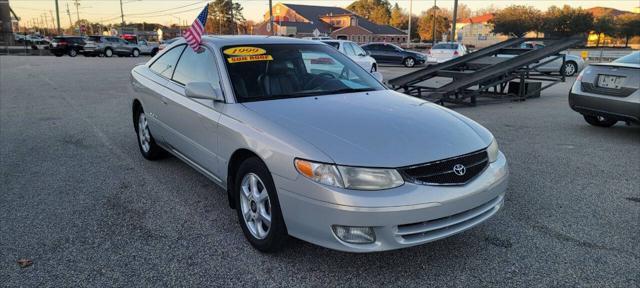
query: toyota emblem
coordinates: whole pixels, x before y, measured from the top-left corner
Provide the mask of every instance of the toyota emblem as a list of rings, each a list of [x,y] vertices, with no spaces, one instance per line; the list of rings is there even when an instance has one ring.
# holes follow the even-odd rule
[[[464,165],[460,164],[456,164],[453,168],[453,171],[456,175],[461,176],[465,175],[466,173],[466,167]]]

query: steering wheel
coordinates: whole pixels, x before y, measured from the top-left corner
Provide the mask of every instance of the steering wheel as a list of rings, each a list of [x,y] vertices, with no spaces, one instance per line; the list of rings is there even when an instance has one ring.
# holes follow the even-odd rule
[[[329,79],[336,79],[336,76],[331,73],[327,72],[323,72],[316,75],[321,76],[326,78]]]

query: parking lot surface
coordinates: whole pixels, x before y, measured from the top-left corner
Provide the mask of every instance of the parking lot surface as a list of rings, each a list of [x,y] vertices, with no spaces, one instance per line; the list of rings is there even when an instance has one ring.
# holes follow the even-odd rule
[[[541,98],[524,101],[455,109],[492,130],[509,161],[511,176],[504,208],[489,221],[471,230],[443,240],[408,249],[370,254],[352,254],[333,251],[292,239],[280,254],[260,254],[244,239],[234,211],[228,208],[226,193],[175,157],[151,163],[140,156],[132,124],[128,73],[135,64],[149,58],[73,58],[0,56],[0,285],[5,286],[241,286],[396,286],[400,287],[461,286],[555,286],[638,287],[640,283],[640,127],[619,124],[609,129],[591,127],[567,105],[567,92],[574,78],[544,91]],[[401,67],[380,67],[386,79],[410,71]],[[32,259],[33,265],[21,269],[16,260],[23,258]]]

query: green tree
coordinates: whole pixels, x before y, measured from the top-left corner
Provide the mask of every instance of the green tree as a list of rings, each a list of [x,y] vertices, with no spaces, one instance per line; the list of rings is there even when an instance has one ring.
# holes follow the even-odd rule
[[[424,41],[429,40],[433,41],[434,39],[437,40],[442,33],[446,33],[451,27],[450,22],[450,14],[447,10],[437,7],[433,7],[428,10],[423,12],[417,22],[417,28],[420,39]],[[435,30],[435,35],[433,35],[434,11],[436,12],[435,23],[436,21]]]
[[[565,5],[561,8],[554,6],[549,7],[544,16],[544,24],[543,29],[545,33],[545,36],[555,36],[566,37],[581,34],[585,34],[592,31],[594,22],[593,14],[581,8],[572,8],[571,6]]]
[[[388,0],[357,0],[349,5],[346,9],[367,19],[375,23],[380,24],[388,24],[391,17],[391,5]]]
[[[640,36],[640,14],[629,13],[627,14],[619,15],[615,20],[615,27],[616,35],[620,37],[625,37],[625,47],[628,47],[629,39],[635,36]]]
[[[243,24],[246,20],[243,15],[243,8],[237,1],[233,2],[230,0],[214,0],[209,5],[209,13],[207,23],[205,29],[206,32],[216,34],[236,34],[239,29],[237,28],[244,26]]]
[[[608,35],[613,35],[614,32],[615,34],[615,25],[614,18],[608,15],[604,15],[602,16],[597,18],[594,22],[593,29],[596,34],[597,34],[596,47],[598,47],[600,43],[600,36],[601,34]]]
[[[531,31],[538,31],[541,21],[538,20],[542,17],[540,11],[530,6],[516,5],[512,5],[496,12],[494,18],[490,21],[493,25],[493,32],[509,36],[514,35],[517,37],[522,37]]]

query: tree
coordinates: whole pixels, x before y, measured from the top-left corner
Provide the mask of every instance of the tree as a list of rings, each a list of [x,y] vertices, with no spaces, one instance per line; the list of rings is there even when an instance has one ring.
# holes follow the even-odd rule
[[[490,21],[493,25],[493,32],[509,36],[514,35],[517,37],[523,37],[527,33],[539,29],[541,15],[540,11],[530,6],[516,5],[512,5],[501,10],[495,13],[494,18]]]
[[[494,14],[500,10],[493,4],[490,4],[490,6],[484,8],[476,9],[476,10],[472,12],[472,16],[480,16],[488,14]]]
[[[640,14],[629,13],[627,14],[619,15],[615,20],[615,26],[616,34],[621,37],[625,37],[625,47],[628,47],[629,41],[630,38],[636,36],[640,36]]]
[[[449,11],[438,7],[433,7],[428,10],[423,12],[418,20],[417,28],[420,39],[424,41],[427,40],[436,40],[441,33],[446,33],[450,28],[450,21],[451,17]],[[436,13],[436,32],[434,36],[433,34],[434,10]]]
[[[407,29],[408,23],[408,15],[404,13],[404,11],[399,7],[398,3],[396,3],[391,10],[391,15],[389,23],[392,26],[399,29]]]
[[[233,2],[230,0],[215,0],[209,4],[209,14],[205,29],[208,33],[219,34],[234,34],[239,30],[238,27],[242,27],[244,22],[246,21],[243,15],[243,8],[237,1]]]
[[[458,5],[457,14],[457,19],[466,19],[472,17],[472,10],[465,4],[460,4]]]
[[[357,0],[349,5],[346,9],[371,21],[378,24],[388,24],[391,17],[391,5],[388,0]]]
[[[556,36],[565,37],[580,34],[585,34],[589,32],[593,29],[594,19],[593,14],[581,8],[573,8],[565,4],[561,9],[555,6],[550,6],[544,16],[544,24],[543,29],[545,33],[545,36]]]
[[[600,43],[600,38],[601,34],[608,35],[612,35],[615,31],[615,27],[614,18],[610,16],[606,15],[602,15],[604,16],[599,17],[594,21],[593,28],[595,33],[597,34],[596,47],[598,47]]]

